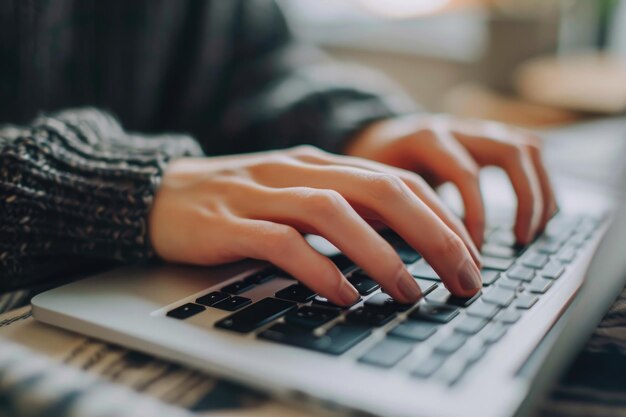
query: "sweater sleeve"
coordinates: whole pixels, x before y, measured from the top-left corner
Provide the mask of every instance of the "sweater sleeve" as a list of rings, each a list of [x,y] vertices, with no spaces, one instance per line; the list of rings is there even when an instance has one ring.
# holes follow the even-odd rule
[[[199,145],[188,137],[180,135],[161,135],[150,137],[125,132],[113,117],[106,113],[93,109],[77,109],[40,117],[28,126],[0,126],[0,236],[0,290],[19,288],[76,270],[77,265],[96,261],[132,263],[144,261],[153,256],[147,233],[147,218],[153,197],[168,162],[173,158],[202,154]]]
[[[416,111],[419,107],[396,84],[380,74],[359,65],[335,62],[318,49],[300,42],[292,36],[286,21],[274,1],[263,0],[245,0],[242,4],[232,61],[232,78],[229,99],[221,119],[222,134],[226,139],[221,145],[220,153],[226,153],[288,147],[300,144],[311,144],[333,152],[341,152],[347,139],[364,126],[374,121]]]

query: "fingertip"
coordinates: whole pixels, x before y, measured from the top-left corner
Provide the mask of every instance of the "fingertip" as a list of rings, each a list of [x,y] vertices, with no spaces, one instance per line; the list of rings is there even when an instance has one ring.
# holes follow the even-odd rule
[[[400,302],[405,303],[414,303],[423,297],[421,289],[413,277],[406,271],[400,276],[398,280],[397,285],[398,290],[402,297],[398,297]]]
[[[459,271],[458,279],[459,281],[461,291],[465,294],[474,294],[482,288],[482,279],[479,268],[472,262],[468,258],[463,264]]]
[[[532,229],[531,229],[530,225],[522,225],[518,219],[515,226],[514,231],[516,243],[523,246],[528,245],[532,241],[533,233]]]
[[[338,298],[339,305],[346,306],[350,306],[355,304],[360,298],[358,291],[344,278],[342,278],[341,285],[337,295],[337,297],[332,297],[333,299]]]

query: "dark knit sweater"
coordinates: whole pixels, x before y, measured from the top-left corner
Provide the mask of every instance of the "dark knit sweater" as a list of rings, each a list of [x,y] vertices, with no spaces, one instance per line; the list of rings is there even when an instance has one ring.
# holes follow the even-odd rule
[[[0,193],[0,291],[15,289],[63,275],[101,261],[131,263],[152,258],[146,224],[151,202],[167,163],[174,158],[189,155],[238,153],[310,143],[331,151],[339,151],[347,138],[370,121],[412,110],[411,103],[379,77],[361,69],[333,64],[319,50],[295,43],[277,6],[269,0],[106,0],[4,0],[0,2],[0,125]],[[162,132],[185,132],[176,135]]]

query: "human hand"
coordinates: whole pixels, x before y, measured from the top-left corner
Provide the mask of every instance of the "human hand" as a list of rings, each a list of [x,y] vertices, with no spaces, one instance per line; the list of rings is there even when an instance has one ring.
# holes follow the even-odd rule
[[[352,304],[359,294],[329,259],[316,252],[303,238],[302,233],[313,233],[325,237],[381,285],[384,290],[400,302],[414,302],[421,296],[419,287],[394,250],[372,227],[372,223],[383,223],[394,230],[425,257],[451,292],[458,296],[471,296],[481,288],[480,272],[476,264],[479,255],[461,223],[443,207],[428,184],[415,174],[363,159],[330,154],[315,148],[305,146],[282,151],[209,158],[184,158],[170,162],[155,197],[149,218],[150,240],[157,254],[168,261],[207,265],[214,265],[250,257],[269,261],[295,277],[314,291],[340,305]]]
[[[538,232],[542,231],[550,218],[558,209],[546,170],[541,160],[540,141],[530,133],[498,123],[474,120],[460,120],[440,115],[415,115],[378,122],[367,128],[351,141],[345,152],[350,155],[369,159],[419,173],[435,185],[445,182],[452,182],[458,187],[465,207],[465,224],[476,246],[482,246],[485,224],[485,212],[478,177],[480,167],[488,165],[498,166],[508,174],[518,199],[518,204],[514,232],[519,244],[529,244]]]

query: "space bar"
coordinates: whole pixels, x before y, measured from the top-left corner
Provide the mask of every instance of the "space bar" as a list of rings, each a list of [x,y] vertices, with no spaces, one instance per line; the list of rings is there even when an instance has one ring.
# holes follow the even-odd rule
[[[259,328],[264,325],[280,317],[296,307],[296,303],[291,302],[268,297],[242,310],[232,314],[221,320],[215,323],[216,327],[242,333],[247,333]]]

